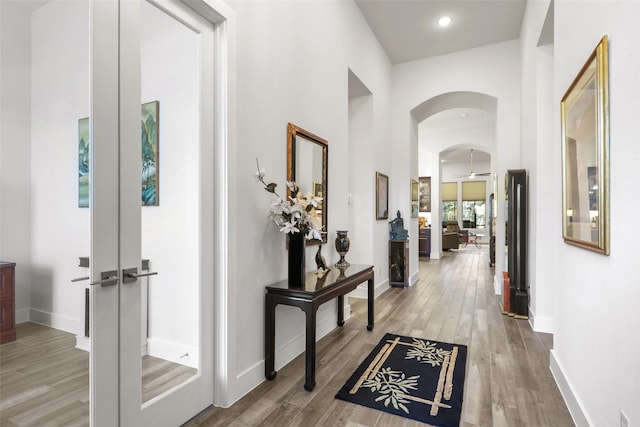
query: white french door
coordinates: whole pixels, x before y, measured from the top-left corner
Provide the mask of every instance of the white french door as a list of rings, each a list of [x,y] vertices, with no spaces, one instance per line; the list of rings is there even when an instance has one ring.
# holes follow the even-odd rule
[[[214,280],[213,143],[214,25],[180,1],[101,0],[93,2],[92,115],[93,136],[92,217],[92,279],[118,276],[117,285],[92,286],[91,419],[94,426],[177,426],[213,403],[213,284]]]

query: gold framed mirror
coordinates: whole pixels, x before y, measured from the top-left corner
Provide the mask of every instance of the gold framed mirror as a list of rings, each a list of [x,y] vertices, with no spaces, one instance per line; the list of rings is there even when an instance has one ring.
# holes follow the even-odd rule
[[[590,56],[561,100],[562,153],[563,169],[563,239],[567,243],[608,255],[609,251],[609,117],[608,80],[608,39],[605,35]]]
[[[296,182],[301,193],[305,195],[311,194],[317,197],[322,197],[322,202],[315,210],[322,233],[322,242],[327,244],[327,203],[328,187],[327,183],[328,157],[328,141],[289,122],[287,134],[287,180]],[[308,244],[319,243],[316,241],[309,241]]]

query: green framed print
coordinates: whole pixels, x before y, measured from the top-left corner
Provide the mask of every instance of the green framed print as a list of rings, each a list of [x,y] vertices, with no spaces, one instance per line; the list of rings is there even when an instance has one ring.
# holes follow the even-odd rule
[[[142,105],[141,126],[142,131],[141,140],[141,145],[142,155],[141,159],[142,201],[143,206],[159,206],[159,154],[158,135],[159,113],[159,101],[153,101]]]
[[[89,207],[90,192],[89,188],[90,142],[90,130],[89,117],[85,118],[79,119],[78,124],[78,206],[81,208]]]
[[[141,194],[143,206],[159,206],[159,101],[153,101],[142,105],[141,112],[141,181],[142,189]],[[89,207],[90,191],[90,121],[88,117],[79,119],[78,128],[78,206],[82,208]]]

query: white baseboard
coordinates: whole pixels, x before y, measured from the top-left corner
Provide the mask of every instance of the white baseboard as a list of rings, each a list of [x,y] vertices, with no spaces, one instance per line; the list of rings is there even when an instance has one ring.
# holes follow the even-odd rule
[[[90,352],[91,346],[91,339],[88,337],[83,336],[85,335],[76,335],[76,348],[89,352]]]
[[[23,309],[17,309],[15,312],[15,323],[18,324],[28,322],[30,321],[30,310],[29,308],[25,308]]]
[[[553,334],[554,332],[554,322],[552,317],[537,316],[530,306],[528,309],[529,313],[529,322],[532,329],[536,332],[548,333]]]
[[[173,342],[155,338],[148,338],[147,343],[147,351],[148,355],[176,363],[195,368],[197,369],[199,365],[199,352],[197,348],[187,346],[183,344]]]
[[[16,324],[31,322],[39,324],[56,329],[75,334],[76,338],[76,348],[86,351],[90,351],[91,343],[90,338],[77,334],[78,330],[84,330],[82,321],[66,316],[59,315],[42,310],[32,308],[18,309],[15,314]]]
[[[419,269],[415,271],[410,277],[409,285],[411,286],[417,279],[419,275]]]
[[[84,331],[84,322],[77,319],[41,310],[30,308],[29,311],[29,321],[60,330],[74,334],[78,334],[79,331]]]
[[[236,376],[233,392],[230,393],[229,398],[228,407],[232,405],[246,394],[265,380],[265,374],[264,370],[265,362],[261,360]],[[274,367],[276,371],[285,366],[305,351],[305,332],[278,348],[276,348],[275,353],[276,358]],[[319,321],[316,326],[316,332],[317,340],[319,340],[335,329],[337,322],[337,315],[334,313]],[[345,305],[344,316],[345,321],[349,319],[350,315],[350,306]]]
[[[349,303],[348,305],[348,297],[346,302],[345,300],[345,304],[343,308],[343,318],[345,321],[349,319],[350,317],[351,311],[351,307]]]
[[[576,427],[589,427],[592,425],[583,410],[578,397],[574,394],[573,389],[568,379],[565,375],[564,370],[557,358],[554,350],[550,350],[550,369],[571,415]]]
[[[364,299],[368,299],[368,287],[367,283],[363,283],[354,290],[347,295],[348,297],[352,297]],[[374,298],[377,298],[388,289],[389,285],[388,284],[388,280],[386,280],[374,286]]]

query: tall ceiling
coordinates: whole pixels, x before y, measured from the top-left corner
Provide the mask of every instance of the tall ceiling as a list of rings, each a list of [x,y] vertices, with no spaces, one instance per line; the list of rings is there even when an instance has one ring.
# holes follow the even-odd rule
[[[526,0],[354,0],[393,64],[401,63],[446,54],[519,38],[526,4]],[[424,139],[432,140],[436,139],[450,141],[451,146],[464,147],[447,150],[441,154],[441,159],[447,163],[468,161],[470,148],[495,138],[495,116],[479,110],[469,109],[452,109],[432,116],[420,126],[420,152],[430,151]],[[474,161],[490,161],[490,154],[475,150]],[[438,26],[438,20],[444,16],[451,16],[451,24],[446,27]]]
[[[393,64],[405,62],[454,52],[519,38],[525,8],[526,0],[355,0],[362,13]],[[447,27],[440,27],[437,22],[442,15],[452,17],[452,23]]]

